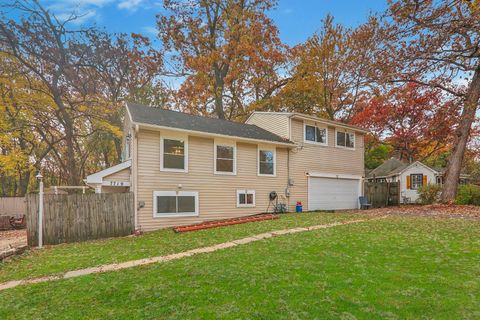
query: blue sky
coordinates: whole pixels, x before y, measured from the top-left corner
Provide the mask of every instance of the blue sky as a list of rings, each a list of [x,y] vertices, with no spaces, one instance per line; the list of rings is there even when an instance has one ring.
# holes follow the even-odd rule
[[[337,22],[350,26],[355,26],[365,21],[369,12],[381,11],[386,8],[386,0],[280,0],[277,9],[268,14],[274,20],[280,31],[280,35],[283,41],[290,45],[294,45],[303,42],[319,28],[321,19],[330,13],[335,16]],[[57,14],[62,19],[73,10],[84,15],[81,22],[86,23],[94,22],[99,26],[103,27],[112,32],[135,32],[151,36],[155,35],[155,15],[162,11],[162,0],[44,0],[40,1]]]

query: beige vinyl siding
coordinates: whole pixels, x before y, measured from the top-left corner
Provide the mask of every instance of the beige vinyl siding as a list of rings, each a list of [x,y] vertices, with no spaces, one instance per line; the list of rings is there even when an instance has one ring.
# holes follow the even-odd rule
[[[253,113],[246,123],[256,125],[266,130],[274,133],[280,136],[289,139],[289,114],[275,113]]]
[[[103,180],[106,181],[120,181],[129,182],[130,180],[130,168],[127,168],[112,174],[104,177]]]
[[[138,153],[137,162],[138,179],[137,183],[138,197],[137,201],[145,201],[145,207],[138,210],[138,225],[144,230],[151,230],[160,228],[194,223],[209,220],[230,218],[266,212],[269,203],[268,195],[271,191],[275,191],[280,195],[284,194],[287,182],[287,149],[283,147],[276,147],[276,177],[257,177],[257,145],[252,143],[245,143],[237,142],[237,175],[214,175],[214,139],[191,136],[188,139],[188,173],[160,171],[160,138],[161,134],[168,136],[176,134],[165,130],[159,131],[140,129],[137,139],[137,148]],[[178,191],[199,192],[199,217],[171,217],[153,218],[153,191],[159,191]],[[256,208],[237,208],[237,189],[252,189],[256,191]],[[181,184],[182,188],[177,187]]]
[[[328,125],[328,146],[321,146],[312,144],[304,143],[304,122],[300,120],[291,119],[292,141],[298,144],[300,147],[292,151],[290,157],[290,175],[294,180],[294,185],[291,189],[290,205],[289,209],[293,212],[296,201],[301,201],[304,207],[304,210],[308,210],[308,179],[305,172],[317,172],[335,174],[363,176],[364,170],[364,135],[357,132],[355,134],[355,150],[335,147],[335,127]]]

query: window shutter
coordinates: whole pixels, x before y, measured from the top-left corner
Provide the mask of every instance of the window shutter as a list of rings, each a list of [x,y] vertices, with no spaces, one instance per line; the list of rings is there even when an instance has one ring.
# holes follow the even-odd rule
[[[409,174],[406,178],[407,185],[407,189],[411,189],[411,177]]]
[[[423,175],[422,185],[424,186],[427,185],[427,176],[425,175]]]

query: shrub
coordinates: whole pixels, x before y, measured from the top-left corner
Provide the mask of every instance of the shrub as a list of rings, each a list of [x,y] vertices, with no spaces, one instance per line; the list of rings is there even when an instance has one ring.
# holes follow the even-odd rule
[[[480,187],[475,185],[469,184],[465,185],[460,185],[458,189],[457,194],[455,201],[456,204],[465,205],[475,205],[480,206]]]
[[[419,196],[418,201],[422,204],[431,204],[435,203],[439,201],[440,194],[442,189],[441,185],[435,184],[428,184],[419,188],[417,192],[418,192]]]

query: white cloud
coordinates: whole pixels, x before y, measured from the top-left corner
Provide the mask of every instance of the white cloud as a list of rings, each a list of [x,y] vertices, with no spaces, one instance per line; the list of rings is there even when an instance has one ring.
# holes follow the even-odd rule
[[[118,4],[118,8],[120,9],[124,9],[130,11],[134,11],[138,9],[141,4],[142,4],[143,0],[121,0]]]
[[[150,26],[146,26],[142,28],[146,33],[150,35],[155,36],[159,33],[158,32],[157,28]]]

